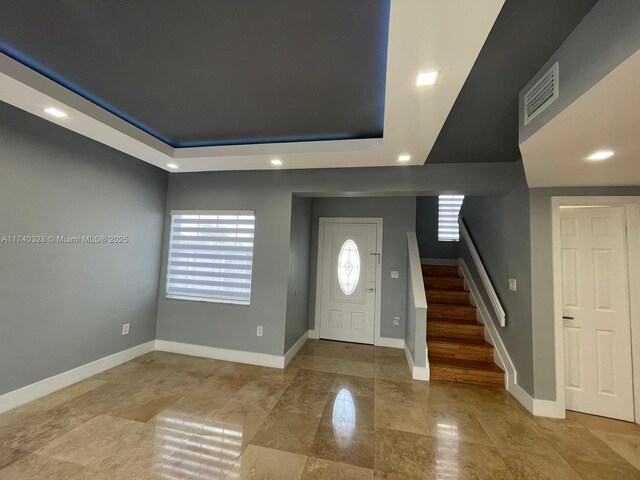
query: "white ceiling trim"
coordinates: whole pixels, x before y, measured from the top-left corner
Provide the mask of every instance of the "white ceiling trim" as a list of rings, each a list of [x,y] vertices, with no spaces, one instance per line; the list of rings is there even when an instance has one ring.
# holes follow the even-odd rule
[[[399,154],[411,154],[411,160],[403,165],[420,165],[424,163],[502,7],[505,0],[392,0],[391,4],[387,66],[384,135],[382,139],[347,140],[188,148],[175,149],[107,111],[8,57],[0,54],[0,100],[166,170],[166,163],[178,163],[181,172],[274,169],[269,160],[277,157],[283,161],[282,169],[390,166],[396,165]],[[416,88],[412,85],[418,71],[441,71],[436,86]],[[55,107],[69,114],[70,118],[52,119],[43,110],[48,107]]]
[[[640,49],[611,72],[604,78],[520,145],[527,180],[529,187],[616,186],[640,185],[640,109]],[[615,152],[613,157],[600,161],[587,161],[586,157],[599,150],[611,150]]]

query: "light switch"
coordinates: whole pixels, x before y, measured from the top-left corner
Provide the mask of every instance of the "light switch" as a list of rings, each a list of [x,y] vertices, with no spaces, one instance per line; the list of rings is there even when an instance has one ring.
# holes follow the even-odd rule
[[[400,318],[399,316],[395,316],[394,319],[394,326],[399,326],[400,324]]]
[[[509,279],[509,290],[513,291],[517,291],[517,284],[516,279]]]
[[[399,271],[391,271],[391,278],[396,279],[400,278],[399,277]]]

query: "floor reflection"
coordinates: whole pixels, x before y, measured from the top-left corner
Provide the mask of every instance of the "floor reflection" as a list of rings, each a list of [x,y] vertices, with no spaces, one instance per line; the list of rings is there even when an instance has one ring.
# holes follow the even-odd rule
[[[156,437],[160,450],[160,457],[164,459],[156,475],[167,480],[192,479],[212,479],[225,478],[236,462],[241,453],[242,443],[242,429],[237,426],[224,425],[201,417],[193,417],[187,418],[173,416],[169,414],[161,414],[157,416]]]
[[[355,431],[356,413],[354,400],[350,392],[345,389],[341,389],[338,393],[334,402],[332,422],[334,435],[338,445],[342,447],[348,447],[351,443]]]
[[[451,480],[458,479],[460,475],[459,462],[459,448],[460,436],[458,426],[453,424],[438,422],[436,425],[436,462],[437,478],[440,480]]]

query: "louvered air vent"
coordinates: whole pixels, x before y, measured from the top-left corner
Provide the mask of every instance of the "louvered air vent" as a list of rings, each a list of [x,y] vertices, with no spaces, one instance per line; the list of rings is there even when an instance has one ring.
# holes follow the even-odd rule
[[[559,91],[559,64],[556,62],[533,86],[524,96],[524,124],[526,125],[554,101],[558,97]]]

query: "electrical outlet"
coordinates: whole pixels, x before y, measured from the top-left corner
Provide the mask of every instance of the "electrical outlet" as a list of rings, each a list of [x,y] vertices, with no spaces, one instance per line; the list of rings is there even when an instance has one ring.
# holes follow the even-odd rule
[[[128,335],[130,331],[130,323],[124,323],[122,327],[122,335]]]
[[[391,278],[394,279],[398,279],[399,277],[399,271],[391,271]]]
[[[400,318],[399,316],[395,316],[393,320],[394,324],[394,326],[399,326],[400,324]]]
[[[517,291],[517,283],[516,279],[509,279],[509,290],[513,291]]]
[[[260,337],[263,336],[263,326],[257,326],[257,330],[256,335]]]

